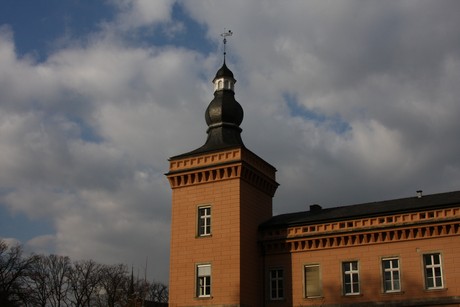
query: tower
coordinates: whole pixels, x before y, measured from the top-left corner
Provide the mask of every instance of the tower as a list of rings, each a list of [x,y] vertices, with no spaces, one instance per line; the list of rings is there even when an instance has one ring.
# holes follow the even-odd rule
[[[172,189],[172,212],[170,266],[170,306],[261,306],[264,296],[263,265],[258,243],[258,226],[272,216],[272,199],[278,185],[275,180],[275,168],[245,147],[242,140],[240,125],[243,119],[243,109],[235,99],[234,85],[236,81],[231,71],[227,66],[225,61],[213,80],[214,88],[214,98],[206,109],[205,118],[208,126],[207,139],[204,145],[193,151],[169,158],[170,168],[166,175]]]

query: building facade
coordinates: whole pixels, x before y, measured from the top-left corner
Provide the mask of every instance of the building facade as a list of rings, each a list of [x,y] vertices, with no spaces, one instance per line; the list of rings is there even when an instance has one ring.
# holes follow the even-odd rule
[[[166,175],[172,189],[172,210],[169,299],[169,306],[392,306],[434,306],[443,305],[460,306],[460,192],[454,192],[365,204],[323,209],[318,205],[311,206],[310,211],[272,216],[272,199],[278,185],[275,176],[275,168],[245,147],[242,141],[240,125],[243,119],[243,109],[234,96],[235,78],[224,62],[214,78],[214,98],[206,109],[207,139],[204,145],[193,151],[170,158],[170,168]]]
[[[334,208],[323,209],[317,205],[312,206],[309,211],[276,216],[261,225],[260,232],[265,264],[266,284],[266,306],[460,306],[460,192],[451,192],[424,196],[420,195],[408,198]]]

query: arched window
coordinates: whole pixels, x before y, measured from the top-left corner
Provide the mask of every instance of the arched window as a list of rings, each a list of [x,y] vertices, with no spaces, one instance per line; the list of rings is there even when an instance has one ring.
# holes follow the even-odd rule
[[[217,88],[218,90],[223,88],[223,82],[224,81],[220,80],[218,82],[218,87]]]

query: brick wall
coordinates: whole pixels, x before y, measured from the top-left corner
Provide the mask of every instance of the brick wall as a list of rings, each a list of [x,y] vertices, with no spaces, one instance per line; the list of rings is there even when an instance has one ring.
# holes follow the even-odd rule
[[[235,149],[196,157],[187,157],[170,163],[170,172],[167,176],[173,189],[170,264],[170,306],[260,306],[263,296],[263,286],[260,282],[263,270],[258,243],[258,225],[272,216],[272,197],[277,185],[274,178],[275,169],[247,149]],[[196,265],[201,263],[210,263],[212,267],[212,292],[210,298],[196,298]],[[212,226],[212,235],[204,237],[197,237],[197,212],[199,206],[211,206]]]
[[[266,267],[282,266],[286,271],[286,289],[287,297],[285,301],[277,302],[268,301],[266,306],[325,306],[339,304],[346,306],[368,306],[378,302],[382,303],[403,304],[413,306],[420,304],[435,305],[460,300],[460,239],[460,235],[399,242],[395,242],[305,251],[289,253],[268,255],[266,261]],[[426,290],[424,284],[423,253],[441,252],[443,264],[444,289],[438,290]],[[384,293],[382,286],[381,257],[398,257],[400,261],[401,283],[401,292],[393,293]],[[355,260],[359,261],[361,288],[360,295],[347,296],[343,295],[341,262]],[[322,296],[318,298],[304,298],[304,266],[310,264],[320,264],[322,287]]]

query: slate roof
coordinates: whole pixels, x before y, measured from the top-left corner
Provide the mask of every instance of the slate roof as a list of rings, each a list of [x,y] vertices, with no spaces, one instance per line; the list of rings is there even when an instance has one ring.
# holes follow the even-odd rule
[[[225,60],[222,66],[217,72],[213,80],[213,82],[217,79],[225,77],[233,79],[235,81],[233,73],[226,65]]]
[[[205,119],[208,126],[207,132],[208,136],[204,145],[197,149],[183,154],[171,157],[170,160],[180,159],[189,156],[237,147],[240,148],[244,146],[241,136],[242,129],[239,127],[242,122],[244,115],[243,107],[235,100],[235,94],[233,90],[223,89],[214,91],[214,97],[208,106],[205,113]],[[219,69],[213,82],[220,77],[231,78],[235,82],[232,71],[226,65],[224,60],[223,66]]]
[[[347,220],[364,217],[371,217],[411,212],[415,211],[449,207],[460,204],[460,191],[451,192],[428,195],[424,195],[420,198],[416,196],[407,198],[358,204],[332,208],[319,209],[307,211],[277,215],[260,225],[260,229],[286,227],[327,222],[332,221]]]

